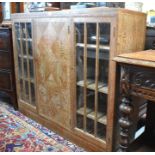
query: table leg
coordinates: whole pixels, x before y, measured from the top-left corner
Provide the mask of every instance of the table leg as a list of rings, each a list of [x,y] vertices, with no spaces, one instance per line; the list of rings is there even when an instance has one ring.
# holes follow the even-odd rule
[[[121,86],[120,90],[121,94],[121,103],[119,107],[121,115],[120,120],[119,118],[120,130],[120,134],[119,147],[119,151],[124,152],[126,152],[130,142],[130,128],[132,124],[132,119],[131,121],[130,115],[131,115],[133,111],[133,107],[131,103],[130,86],[130,78],[129,71],[128,69],[124,67],[123,70],[123,74],[121,78]]]
[[[129,98],[125,97],[123,97],[121,103],[120,108],[121,116],[119,120],[120,128],[120,138],[119,151],[124,152],[126,152],[130,142],[130,128],[132,124],[132,122],[130,118],[130,114],[132,113],[133,109],[133,107],[131,105],[131,100]]]

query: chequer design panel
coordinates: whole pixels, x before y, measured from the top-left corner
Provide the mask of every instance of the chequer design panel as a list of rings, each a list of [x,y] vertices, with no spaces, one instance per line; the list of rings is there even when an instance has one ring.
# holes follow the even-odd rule
[[[38,23],[37,32],[37,33],[42,34],[41,35],[37,37],[37,73],[38,95],[38,104],[39,114],[40,114],[49,119],[55,121],[61,125],[68,127],[70,123],[70,116],[69,118],[70,113],[69,98],[70,98],[69,85],[70,80],[69,79],[70,75],[69,74],[69,66],[70,59],[69,48],[68,43],[69,45],[68,25],[63,22],[46,22],[42,23]]]

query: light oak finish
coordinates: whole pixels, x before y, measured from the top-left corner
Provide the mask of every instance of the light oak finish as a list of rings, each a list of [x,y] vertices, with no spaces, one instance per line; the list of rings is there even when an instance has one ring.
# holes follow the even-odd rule
[[[70,35],[68,31],[68,27],[70,24],[70,19],[64,18],[60,19],[52,18],[54,19],[45,18],[43,19],[36,19],[34,23],[35,24],[35,28],[34,32],[36,35],[35,43],[36,47],[36,75],[38,86],[37,84],[38,90],[36,90],[38,95],[38,113],[42,116],[49,120],[52,120],[57,123],[67,128],[71,128],[70,125],[70,109],[71,105],[70,98],[71,93],[69,88],[70,86],[70,64],[71,58],[69,42],[70,44]]]
[[[32,43],[35,71],[35,77],[36,107],[25,103],[20,100],[20,90],[19,81],[17,80],[16,82],[18,90],[18,102],[20,111],[44,125],[82,146],[91,151],[113,151],[113,134],[115,130],[114,124],[115,94],[116,63],[112,60],[117,54],[142,50],[144,47],[145,25],[146,15],[143,13],[122,9],[99,7],[101,8],[97,8],[74,10],[68,10],[52,12],[13,14],[12,17],[14,33],[14,49],[17,50],[14,24],[17,22],[21,22],[30,21],[32,24]],[[85,91],[87,89],[95,90],[95,109],[98,109],[97,100],[97,93],[101,92],[108,95],[107,100],[107,114],[100,117],[99,113],[97,114],[96,110],[88,114],[89,117],[95,120],[95,125],[98,121],[106,126],[106,135],[103,140],[96,137],[96,128],[94,135],[84,132],[76,127],[76,86],[81,84]],[[99,82],[97,80],[90,84],[87,78],[87,47],[96,50],[96,57],[99,57],[98,49],[109,50],[109,60],[108,87],[102,87],[98,89]],[[87,44],[87,38],[86,23],[110,23],[110,46],[103,46]],[[84,60],[85,58],[84,71],[85,77],[83,81],[77,83],[76,78],[76,54],[75,48],[78,46],[84,48]],[[79,22],[85,24],[84,39],[84,44],[75,44],[75,33],[74,24]],[[78,111],[79,113],[83,113],[84,119],[84,126],[86,129],[86,114],[90,111],[86,107],[86,91],[84,94],[85,98],[84,102],[85,108]],[[18,68],[17,52],[14,55],[15,61],[16,75],[18,80]],[[99,74],[98,67],[99,59],[96,62],[96,80]],[[97,25],[97,32],[99,31],[99,27]]]
[[[103,85],[105,84],[98,82],[98,89],[97,87],[98,91],[99,92],[103,93],[108,94],[108,87],[106,86]],[[91,90],[95,90],[95,85],[94,81],[87,79],[87,83],[86,87]],[[84,87],[84,81],[82,80],[83,81],[78,81],[77,84],[79,86]]]
[[[99,49],[104,49],[102,50],[106,49],[104,50],[110,50],[110,47],[105,45],[106,46],[99,46]],[[96,49],[96,45],[91,44],[93,45],[90,44],[87,44],[87,48]],[[84,47],[84,44],[81,43],[77,43],[76,46],[83,47]]]
[[[118,55],[122,53],[133,52],[137,51],[137,49],[141,49],[143,45],[143,49],[144,48],[145,40],[145,35],[146,27],[142,26],[141,28],[141,25],[145,25],[146,23],[146,19],[142,14],[141,16],[137,14],[137,15],[135,14],[133,19],[133,15],[127,12],[121,12],[118,16],[118,29],[117,34],[118,32],[117,43],[117,50],[116,55]]]

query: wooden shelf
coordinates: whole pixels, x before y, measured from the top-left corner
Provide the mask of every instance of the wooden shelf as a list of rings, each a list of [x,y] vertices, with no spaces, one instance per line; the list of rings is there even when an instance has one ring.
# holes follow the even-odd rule
[[[29,79],[28,78],[24,78],[20,76],[19,75],[19,80],[29,81]],[[31,83],[35,83],[34,79],[31,78],[30,81]]]
[[[106,50],[110,50],[110,46],[106,45],[101,45],[100,44],[99,49]],[[97,46],[94,44],[87,44],[86,47],[88,48],[95,49],[96,51]],[[81,43],[77,43],[76,46],[84,48],[85,44]]]
[[[82,107],[78,109],[77,112],[79,114],[84,115],[84,107]],[[86,108],[86,112],[87,114],[93,111],[92,109],[88,108]]]
[[[94,120],[95,118],[95,111],[90,112],[87,116],[89,118]],[[97,118],[100,118],[103,114],[99,112],[97,114]]]
[[[22,56],[21,54],[17,55],[21,58],[28,59],[32,59],[33,61],[33,57],[31,56],[24,55]]]
[[[100,112],[97,113],[98,120],[96,121],[102,124],[107,125],[107,119],[106,115]],[[86,108],[87,119],[88,118],[89,118],[93,120],[95,120],[95,113],[92,109],[88,108]],[[83,115],[84,115],[84,107],[82,107],[78,109],[77,112],[78,114]]]
[[[98,122],[102,124],[107,125],[107,119],[106,115],[103,116],[98,119]]]
[[[103,94],[108,94],[108,89],[107,85],[101,82],[98,82],[98,92],[105,93]],[[88,79],[87,80],[87,85],[86,86],[88,89],[95,90],[95,84],[94,80]],[[77,84],[79,86],[84,87],[84,81],[82,80],[80,81],[78,81]]]
[[[75,130],[79,132],[84,133],[89,136],[95,138],[99,141],[101,141],[101,142],[106,144],[106,139],[105,135],[103,136],[104,135],[100,136],[99,135],[96,137],[92,134],[91,134],[88,132],[82,131],[84,130],[76,127]],[[102,137],[102,141],[101,139]]]
[[[84,87],[84,80],[80,80],[82,81],[78,81],[77,84],[79,86]],[[86,82],[88,88],[88,85],[92,84],[93,82],[94,84],[94,80],[88,79],[87,80],[87,84]]]
[[[32,38],[26,38],[28,39],[24,38],[17,38],[17,40],[28,41],[32,42]]]

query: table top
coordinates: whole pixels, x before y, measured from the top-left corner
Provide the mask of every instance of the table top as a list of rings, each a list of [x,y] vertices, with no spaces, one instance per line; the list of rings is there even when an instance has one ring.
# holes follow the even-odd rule
[[[127,53],[119,55],[113,59],[115,61],[120,63],[124,63],[129,64],[141,66],[151,67],[155,67],[155,50],[148,50],[144,51],[141,51],[137,52]]]

